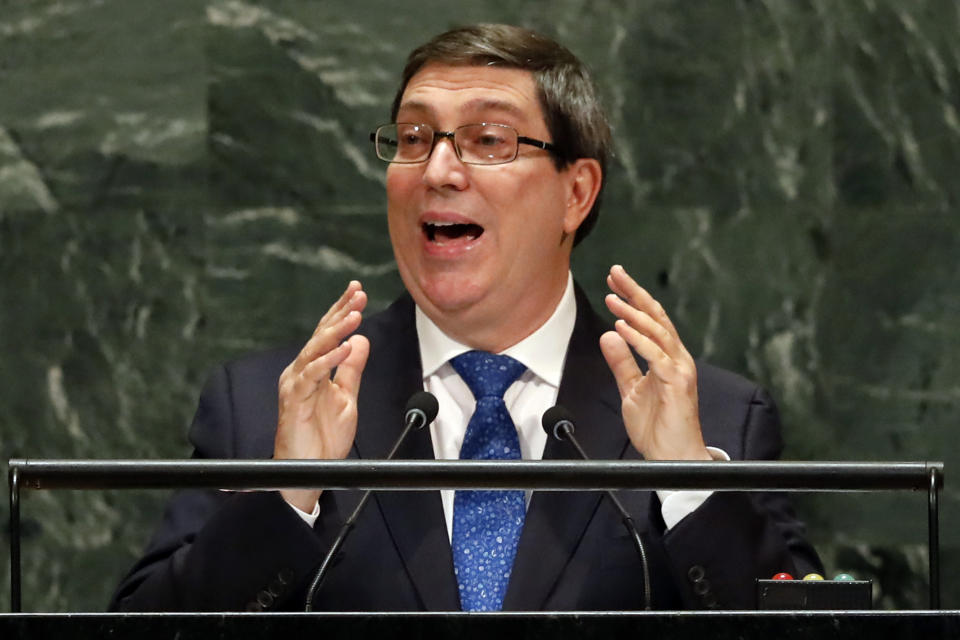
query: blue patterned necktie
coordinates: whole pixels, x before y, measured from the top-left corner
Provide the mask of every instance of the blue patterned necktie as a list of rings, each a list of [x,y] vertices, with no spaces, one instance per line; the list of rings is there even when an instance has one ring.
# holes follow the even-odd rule
[[[523,491],[459,490],[455,492],[452,543],[455,572],[457,577],[462,611],[496,611],[501,610],[525,516],[525,499]],[[459,459],[489,460],[522,458],[516,428],[504,404],[503,393],[527,368],[512,358],[479,351],[471,351],[451,359],[451,364],[470,389],[476,400],[476,409],[468,424]]]

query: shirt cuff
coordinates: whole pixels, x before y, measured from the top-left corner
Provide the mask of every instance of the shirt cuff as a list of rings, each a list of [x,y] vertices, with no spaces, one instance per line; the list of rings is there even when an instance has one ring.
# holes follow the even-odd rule
[[[297,507],[288,502],[287,503],[288,505],[308,526],[313,527],[317,518],[319,517],[320,511],[319,502],[315,503],[314,507],[311,513],[307,513],[301,510]]]
[[[661,503],[661,512],[667,531],[671,529],[683,519],[699,507],[712,495],[713,491],[707,490],[657,490],[657,495]],[[730,461],[729,455],[721,449],[707,446],[707,450],[715,461]]]

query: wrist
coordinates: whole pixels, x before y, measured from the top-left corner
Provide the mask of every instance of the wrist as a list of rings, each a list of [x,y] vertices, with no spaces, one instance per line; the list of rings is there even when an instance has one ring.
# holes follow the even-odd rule
[[[280,494],[287,503],[305,513],[312,513],[316,507],[322,491],[309,489],[286,489],[280,490]]]

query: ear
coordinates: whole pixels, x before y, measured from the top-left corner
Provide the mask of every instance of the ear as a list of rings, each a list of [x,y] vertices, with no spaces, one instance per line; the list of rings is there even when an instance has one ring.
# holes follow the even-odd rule
[[[589,213],[598,195],[602,179],[602,170],[598,161],[590,158],[582,158],[577,160],[565,170],[568,176],[567,187],[567,205],[564,220],[564,232],[568,235],[573,235]]]

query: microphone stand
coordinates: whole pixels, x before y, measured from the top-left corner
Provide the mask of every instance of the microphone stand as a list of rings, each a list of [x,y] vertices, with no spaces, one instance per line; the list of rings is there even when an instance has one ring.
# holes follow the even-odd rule
[[[643,543],[632,518],[616,495],[611,490],[604,491],[617,511],[634,544],[641,561],[643,582],[644,610],[651,611],[651,589],[648,563]],[[543,426],[549,435],[552,430],[552,434],[558,441],[568,440],[584,460],[591,460],[574,435],[574,426],[572,418],[567,410],[561,407],[554,407],[546,412],[543,417]]]
[[[411,430],[422,428],[431,422],[436,417],[438,406],[436,398],[428,392],[418,392],[411,397],[407,404],[404,428],[386,457],[387,461],[392,459]],[[344,523],[322,562],[308,590],[305,603],[305,611],[310,613],[313,609],[313,601],[335,557],[351,532],[359,516],[374,491],[367,490],[352,513]]]

